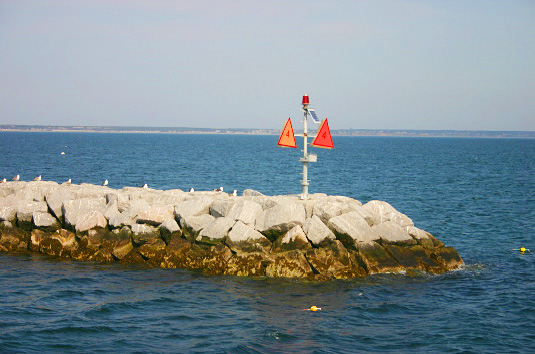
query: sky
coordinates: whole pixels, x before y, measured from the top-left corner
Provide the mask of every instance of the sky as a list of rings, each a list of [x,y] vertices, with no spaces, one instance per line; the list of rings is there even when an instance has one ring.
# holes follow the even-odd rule
[[[281,129],[289,116],[299,128],[302,117],[301,96],[306,93],[320,118],[329,118],[330,129],[497,130],[535,130],[535,1],[497,0],[446,1],[316,0],[182,0],[172,1],[128,0],[57,0],[0,0],[0,124],[228,128]]]

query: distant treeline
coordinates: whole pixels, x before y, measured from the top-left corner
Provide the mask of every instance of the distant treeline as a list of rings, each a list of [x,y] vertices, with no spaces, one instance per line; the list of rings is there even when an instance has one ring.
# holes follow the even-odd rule
[[[280,134],[280,130],[274,129],[251,129],[229,128],[218,129],[210,128],[176,127],[150,127],[128,126],[63,126],[41,125],[0,125],[0,131],[66,132],[93,132],[116,133],[162,133],[233,134],[253,134],[276,135]],[[483,131],[461,130],[406,130],[342,129],[332,129],[331,134],[341,136],[372,136],[427,137],[478,137],[511,138],[535,138],[535,131]],[[300,132],[297,128],[295,131]]]

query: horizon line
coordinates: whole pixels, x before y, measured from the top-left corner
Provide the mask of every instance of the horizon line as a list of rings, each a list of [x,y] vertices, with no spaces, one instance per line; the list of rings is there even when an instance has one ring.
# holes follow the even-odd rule
[[[220,131],[224,130],[231,131],[280,131],[280,129],[270,128],[234,128],[230,127],[220,128],[189,127],[179,126],[145,126],[105,125],[56,125],[48,124],[44,125],[40,124],[0,124],[0,131],[11,130],[18,128],[40,128],[44,129],[57,128],[72,128],[78,130],[85,128],[94,129],[98,129],[99,128],[108,130],[114,128],[133,128],[145,130],[176,129],[191,131]],[[475,129],[416,129],[394,128],[337,128],[330,131],[365,131],[376,132],[380,131],[401,132],[405,131],[414,132],[487,132],[498,133],[502,132],[513,133],[535,133],[535,130],[497,130]]]

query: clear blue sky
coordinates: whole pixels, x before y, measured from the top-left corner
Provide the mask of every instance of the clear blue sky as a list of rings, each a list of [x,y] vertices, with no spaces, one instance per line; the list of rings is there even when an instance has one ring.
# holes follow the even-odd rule
[[[302,116],[300,109],[301,96],[307,92],[321,119],[328,116],[331,129],[437,129],[474,130],[535,130],[535,1],[402,1],[318,0],[232,1],[66,0],[62,1],[0,0],[0,124],[177,126],[227,128],[281,128],[289,116],[298,121]]]

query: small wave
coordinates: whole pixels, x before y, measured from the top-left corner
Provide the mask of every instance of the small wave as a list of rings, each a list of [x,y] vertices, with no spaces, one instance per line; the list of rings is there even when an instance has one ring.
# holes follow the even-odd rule
[[[88,294],[92,295],[93,296],[101,296],[106,295],[110,292],[109,291],[105,291],[101,289],[93,289],[89,291],[88,290]]]
[[[195,318],[187,315],[170,315],[168,316],[164,316],[163,315],[162,320],[173,321],[192,321],[196,320]]]
[[[52,344],[48,346],[49,348],[54,350],[58,350],[58,352],[62,352],[70,350],[74,350],[78,347],[72,344],[61,344],[57,343],[59,344]]]
[[[97,306],[89,309],[83,314],[88,317],[99,317],[105,315],[116,313],[124,313],[125,311],[138,309],[138,307],[130,303],[124,302],[119,303],[110,303],[102,305]]]
[[[258,354],[263,352],[261,351],[259,351],[253,348],[249,345],[240,344],[235,348],[230,350],[229,353],[234,354]]]
[[[371,304],[372,307],[367,308],[368,313],[369,312],[376,313],[389,313],[393,312],[398,313],[402,313],[405,311],[409,311],[410,309],[408,306],[402,305],[398,303],[392,302],[382,302],[384,303]]]
[[[281,331],[273,331],[268,333],[267,332],[266,336],[268,339],[272,339],[283,342],[290,341],[296,338],[295,336],[280,332]]]
[[[81,334],[102,333],[114,333],[118,331],[110,327],[106,326],[93,326],[89,327],[75,326],[63,326],[61,327],[53,328],[49,328],[35,331],[36,334],[54,335],[71,334]]]
[[[486,265],[477,263],[475,264],[468,264],[462,265],[455,269],[449,271],[442,274],[438,274],[430,275],[434,279],[446,279],[462,277],[478,277],[480,276],[490,268]]]
[[[79,290],[67,289],[58,292],[54,294],[54,296],[62,298],[82,297],[86,296],[86,293]]]
[[[56,286],[61,285],[68,285],[70,284],[78,286],[86,284],[90,284],[95,282],[95,278],[83,277],[77,277],[75,278],[60,278],[53,281],[52,280],[52,284]]]
[[[481,271],[486,269],[487,267],[486,265],[478,263],[474,264],[469,264],[462,266],[461,265],[458,269],[452,270],[455,271],[464,271],[462,270],[471,271]]]

